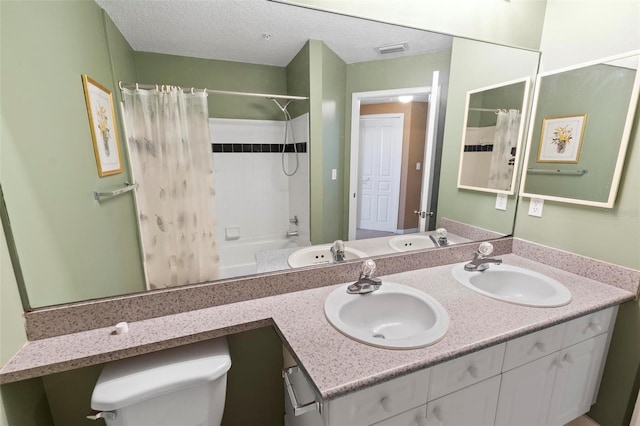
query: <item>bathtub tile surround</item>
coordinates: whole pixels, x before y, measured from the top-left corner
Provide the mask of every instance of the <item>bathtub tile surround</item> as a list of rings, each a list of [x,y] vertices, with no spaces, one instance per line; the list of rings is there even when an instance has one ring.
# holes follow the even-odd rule
[[[309,136],[308,113],[292,120],[287,140],[293,142],[292,133],[295,137],[296,146],[302,148],[298,154],[299,170],[292,176],[286,176],[282,170],[282,148],[284,139],[285,121],[227,119],[210,119],[210,127],[214,166],[214,188],[216,192],[217,238],[220,255],[220,279],[256,273],[256,253],[266,250],[273,250],[304,245],[309,239],[309,171],[306,147]],[[285,154],[285,164],[289,172],[295,167],[295,154]],[[239,236],[229,239],[226,232],[228,227],[240,228]],[[297,226],[292,230],[289,220],[295,215],[300,219]],[[286,233],[297,229],[299,237],[287,238]],[[293,145],[288,145],[286,152],[293,152]]]

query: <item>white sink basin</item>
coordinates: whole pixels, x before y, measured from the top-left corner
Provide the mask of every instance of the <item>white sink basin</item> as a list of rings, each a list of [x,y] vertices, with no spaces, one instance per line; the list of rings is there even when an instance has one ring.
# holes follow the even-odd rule
[[[346,292],[348,284],[340,286],[327,297],[324,307],[326,318],[338,331],[355,340],[376,347],[396,349],[413,349],[428,346],[440,340],[445,334],[449,325],[449,317],[443,306],[435,299],[423,292],[403,285],[383,281],[382,285],[378,290],[368,294],[352,295]]]
[[[319,245],[303,248],[292,253],[288,258],[288,263],[290,267],[294,268],[315,265],[333,263],[333,257],[330,248],[332,247],[331,243],[326,245]],[[367,257],[368,255],[361,251],[348,247],[344,247],[345,256],[345,260],[352,260]]]
[[[464,264],[459,264],[453,267],[452,273],[455,279],[468,288],[476,292],[492,298],[515,304],[536,307],[554,307],[566,305],[571,302],[572,298],[570,291],[563,285],[557,281],[540,273],[509,265],[490,265],[489,269],[482,272],[469,272],[464,270]]]
[[[406,235],[401,235],[390,238],[388,241],[389,246],[393,249],[400,252],[430,248],[436,247],[431,239],[427,236],[423,235],[414,235],[408,234]]]

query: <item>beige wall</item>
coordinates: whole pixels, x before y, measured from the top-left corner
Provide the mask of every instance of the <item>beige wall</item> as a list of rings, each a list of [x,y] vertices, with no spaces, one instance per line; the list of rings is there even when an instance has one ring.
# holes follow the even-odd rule
[[[401,230],[418,228],[418,217],[412,212],[420,207],[420,198],[422,174],[422,168],[418,172],[415,166],[416,162],[423,163],[424,153],[424,146],[426,133],[427,103],[413,102],[405,104],[397,102],[370,104],[360,106],[360,115],[396,113],[404,113],[403,129],[402,152],[398,220],[397,227]]]
[[[418,228],[419,223],[419,219],[413,210],[419,210],[422,192],[422,179],[424,167],[424,153],[427,131],[428,103],[424,102],[411,102],[411,108],[412,112],[411,119],[409,154],[407,172],[406,203],[404,220],[406,229]],[[416,170],[416,163],[421,163],[421,170]]]

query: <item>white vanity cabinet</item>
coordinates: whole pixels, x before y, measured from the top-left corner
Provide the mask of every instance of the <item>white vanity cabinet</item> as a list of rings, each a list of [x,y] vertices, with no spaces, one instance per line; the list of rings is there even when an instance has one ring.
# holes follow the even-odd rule
[[[457,358],[323,403],[321,412],[313,411],[295,417],[292,402],[286,402],[285,426],[335,426],[350,425],[402,426],[519,425],[563,425],[587,412],[595,400],[617,307],[612,307]],[[309,388],[304,391],[296,378],[294,388],[296,394],[314,395]]]
[[[536,425],[563,425],[587,412],[595,401],[609,337],[609,331],[612,327],[617,308],[610,308],[508,342],[496,419],[496,425],[507,426],[519,424]],[[531,357],[537,354],[537,359],[531,361]],[[562,342],[560,347],[556,348],[557,342]],[[548,356],[549,348],[555,348]]]
[[[491,378],[429,402],[427,405],[427,420],[426,425],[431,426],[458,426],[462,425],[485,426],[494,425],[496,409],[500,387],[501,377],[498,375]]]

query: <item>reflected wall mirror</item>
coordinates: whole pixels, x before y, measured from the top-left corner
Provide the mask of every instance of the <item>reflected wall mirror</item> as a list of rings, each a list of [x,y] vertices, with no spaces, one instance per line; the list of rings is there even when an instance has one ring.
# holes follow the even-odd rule
[[[457,169],[459,136],[447,137],[446,118],[460,128],[465,91],[536,73],[538,53],[308,9],[264,0],[181,2],[179,14],[167,3],[102,0],[95,2],[13,2],[2,5],[3,127],[2,185],[30,305],[36,307],[146,291],[133,200],[129,193],[98,204],[92,191],[120,188],[130,177],[128,168],[124,173],[99,179],[96,172],[89,131],[80,75],[86,74],[112,89],[116,100],[121,100],[117,82],[162,84],[235,91],[310,96],[309,100],[292,104],[291,111],[296,139],[308,132],[308,138],[294,141],[308,146],[300,161],[302,171],[293,183],[281,171],[281,153],[270,151],[270,162],[260,163],[264,145],[281,144],[284,127],[283,114],[270,100],[219,95],[209,97],[214,166],[219,174],[217,193],[223,206],[235,208],[218,215],[218,243],[228,249],[220,258],[229,267],[227,277],[258,273],[256,253],[296,249],[286,232],[297,230],[301,245],[326,243],[348,238],[349,198],[348,188],[352,93],[431,87],[434,71],[440,71],[441,98],[434,151],[434,193],[439,193],[438,220],[458,210],[455,183],[437,179],[443,170]],[[519,64],[524,56],[531,59],[526,71],[519,69],[507,77],[493,70],[493,63]],[[463,199],[467,215],[454,219],[471,226],[483,226],[473,218],[477,200]],[[452,76],[452,44],[459,42],[459,60],[474,60],[474,68],[457,65],[458,75]],[[405,51],[380,54],[380,47],[401,42],[408,47]],[[278,198],[259,199],[267,184],[282,190]],[[514,215],[497,217],[508,235],[513,226]],[[19,23],[29,21],[40,30],[25,35]],[[47,52],[56,52],[56,61],[46,61],[47,74],[41,73]],[[246,152],[245,144],[260,145],[259,152]],[[261,247],[247,253],[245,243]],[[372,249],[361,250],[369,256],[381,254]],[[23,100],[31,96],[39,102],[29,105]],[[293,160],[289,153],[285,158],[287,171]],[[397,103],[397,99],[379,99],[379,103]],[[385,253],[396,252],[384,241]],[[416,105],[428,103],[428,99],[415,99]],[[253,140],[255,134],[274,140]],[[307,194],[308,198],[290,197],[295,193]],[[484,83],[476,84],[476,76],[482,74]],[[454,160],[447,145],[455,146]],[[221,24],[231,23],[235,33]],[[298,215],[295,208],[309,212]]]
[[[463,127],[463,138],[458,176],[458,188],[496,193],[514,194],[517,174],[515,170],[519,161],[529,98],[530,79],[521,79],[467,92],[465,116]]]
[[[520,195],[554,201],[608,208],[613,207],[621,175],[635,111],[637,107],[640,84],[640,50],[629,53],[538,75],[534,97],[534,107],[530,124]]]

